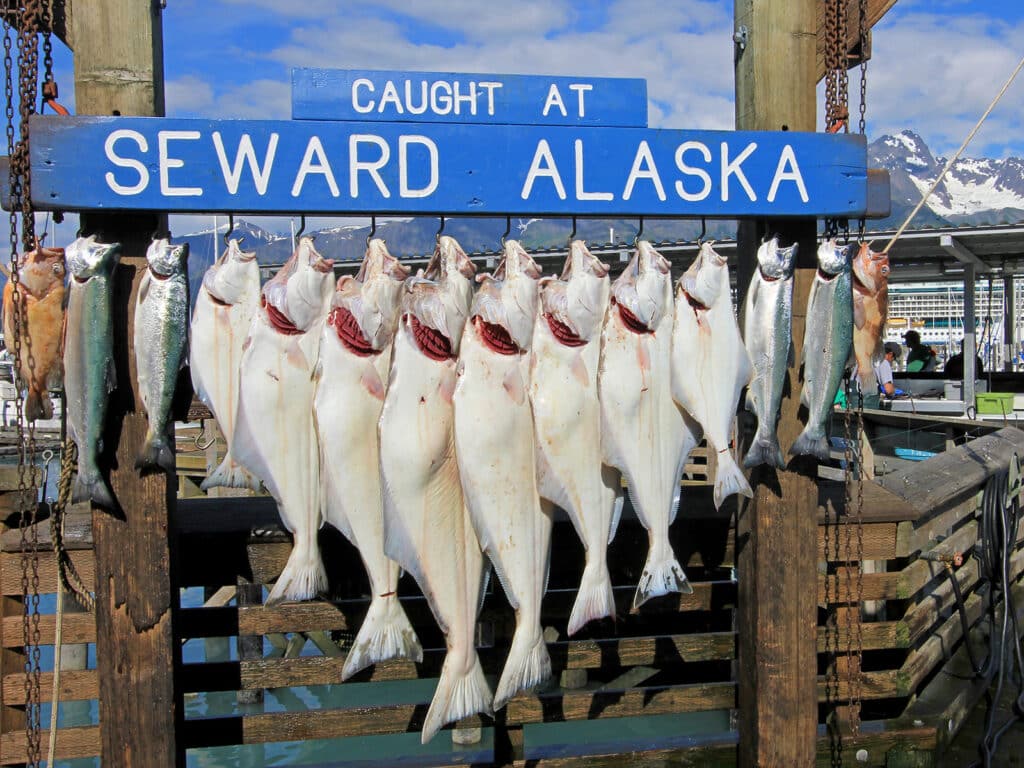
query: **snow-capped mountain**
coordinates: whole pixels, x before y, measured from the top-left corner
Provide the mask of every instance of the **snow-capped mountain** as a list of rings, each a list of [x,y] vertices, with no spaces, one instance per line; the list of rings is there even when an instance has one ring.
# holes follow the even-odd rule
[[[912,227],[947,225],[1014,223],[1024,220],[1024,159],[1013,157],[1002,159],[960,157],[952,167],[913,222]],[[923,138],[909,129],[894,136],[883,136],[868,145],[868,166],[887,168],[890,172],[893,215],[885,221],[871,223],[871,228],[881,229],[898,225],[935,181],[947,163],[947,158],[933,156]]]

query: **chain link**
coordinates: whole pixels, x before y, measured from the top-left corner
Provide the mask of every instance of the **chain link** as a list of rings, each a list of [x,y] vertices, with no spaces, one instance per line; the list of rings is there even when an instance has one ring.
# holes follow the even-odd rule
[[[859,117],[859,133],[863,135],[866,131],[866,108],[867,74],[868,16],[867,0],[859,0],[859,11],[858,24],[860,55],[860,94]]]

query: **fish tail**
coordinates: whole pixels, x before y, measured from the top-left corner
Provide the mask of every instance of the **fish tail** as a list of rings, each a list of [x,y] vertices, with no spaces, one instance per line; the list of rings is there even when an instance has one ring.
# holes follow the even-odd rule
[[[265,604],[270,605],[285,601],[304,601],[312,598],[327,588],[326,574],[318,547],[301,546],[298,534],[295,538],[296,543],[293,548],[288,560],[267,599]]]
[[[342,680],[346,680],[360,670],[379,662],[395,658],[404,658],[421,663],[423,656],[422,647],[396,595],[392,594],[387,596],[374,596],[368,611],[348,653],[342,672]]]
[[[492,693],[483,672],[479,658],[476,654],[475,649],[471,649],[473,662],[470,670],[465,673],[460,672],[464,668],[463,659],[449,651],[442,668],[435,692],[424,721],[421,737],[421,743],[426,744],[435,736],[442,726],[477,713],[492,714]]]
[[[763,464],[783,469],[787,466],[776,434],[772,433],[768,435],[758,434],[751,445],[743,462],[744,467],[750,469]]]
[[[675,592],[685,594],[693,593],[693,589],[683,570],[669,546],[665,550],[652,546],[639,581],[633,604],[633,608],[638,608],[652,598]]]
[[[746,478],[729,450],[718,453],[718,459],[713,496],[716,509],[720,507],[721,503],[731,494],[740,494],[752,498],[753,492]]]
[[[46,393],[30,388],[27,393],[25,404],[25,418],[29,421],[35,421],[39,419],[51,419],[53,416],[53,406],[51,401]]]
[[[97,471],[95,474],[84,474],[80,472],[74,482],[72,492],[72,503],[90,501],[109,510],[116,510],[117,506],[111,492],[106,483]]]
[[[527,634],[522,626],[517,627],[510,650],[494,698],[494,709],[500,709],[517,693],[547,680],[552,675],[550,655],[538,624]]]
[[[824,434],[813,431],[808,427],[799,435],[788,452],[793,455],[810,455],[815,457],[822,461],[828,461],[830,458],[830,448],[828,440]]]
[[[174,452],[166,436],[149,430],[142,448],[135,462],[135,468],[141,470],[155,469],[159,468],[169,472],[174,472],[176,468]]]
[[[201,484],[201,490],[207,491],[215,487],[244,488],[259,490],[259,480],[233,458],[229,450],[220,464]]]
[[[595,557],[595,563],[588,563],[584,570],[579,590],[570,615],[567,630],[571,637],[590,621],[615,615],[615,604],[611,581],[606,562]]]

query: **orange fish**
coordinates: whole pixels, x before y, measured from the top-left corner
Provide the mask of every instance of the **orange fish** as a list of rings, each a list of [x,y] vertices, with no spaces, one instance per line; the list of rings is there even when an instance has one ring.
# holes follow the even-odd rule
[[[48,391],[62,386],[62,356],[65,303],[65,256],[63,248],[46,248],[37,244],[36,249],[19,257],[19,295],[21,303],[22,341],[18,366],[19,374],[27,389],[25,412],[26,419],[53,418],[53,407]],[[9,278],[3,290],[3,332],[6,345],[13,353],[15,336],[13,284]],[[9,269],[3,266],[2,271],[9,277]]]
[[[854,349],[862,392],[873,393],[877,390],[877,382],[873,367],[883,357],[884,331],[887,319],[889,260],[887,253],[876,253],[870,249],[869,243],[865,242],[861,246],[852,263],[854,312]]]

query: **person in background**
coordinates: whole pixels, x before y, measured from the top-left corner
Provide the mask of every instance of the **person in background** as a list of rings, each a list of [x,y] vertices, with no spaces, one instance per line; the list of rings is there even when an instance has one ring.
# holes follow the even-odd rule
[[[960,343],[960,351],[956,354],[950,357],[946,363],[943,370],[950,379],[962,379],[964,374],[963,340]],[[984,373],[984,368],[983,363],[980,357],[976,355],[976,363],[975,374],[978,376]]]
[[[897,393],[894,383],[893,370],[893,365],[901,359],[901,348],[897,342],[886,342],[884,346],[884,356],[874,367],[879,390],[879,395],[888,398],[894,397]]]
[[[909,330],[903,336],[908,350],[906,372],[934,371],[937,365],[935,349],[921,343],[920,335],[917,331]]]
[[[879,409],[882,397],[891,398],[903,393],[895,388],[893,374],[893,365],[901,358],[901,350],[899,344],[891,341],[884,344],[884,356],[873,367],[878,386],[874,392],[864,392],[862,398],[864,408],[873,409]],[[849,392],[840,387],[835,404],[843,408],[855,408],[859,406],[858,397],[860,390],[858,369],[855,365],[850,374],[849,385]]]

